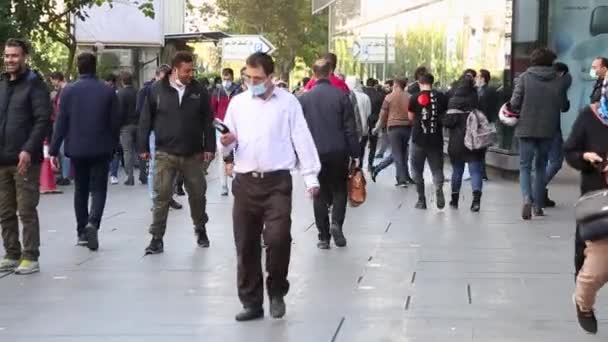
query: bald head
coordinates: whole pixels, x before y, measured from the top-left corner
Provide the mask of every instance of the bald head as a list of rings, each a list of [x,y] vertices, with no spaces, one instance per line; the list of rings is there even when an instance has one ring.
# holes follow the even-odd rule
[[[330,62],[325,59],[318,59],[315,63],[313,67],[313,71],[316,79],[328,79],[332,71],[332,67]]]

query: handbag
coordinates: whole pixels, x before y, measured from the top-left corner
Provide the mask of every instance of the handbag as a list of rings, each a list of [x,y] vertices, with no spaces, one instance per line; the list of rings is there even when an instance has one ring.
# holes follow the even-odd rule
[[[583,241],[593,241],[608,238],[608,190],[598,190],[584,195],[578,200],[575,206],[575,213],[576,221],[579,226],[579,234]]]
[[[348,196],[351,207],[357,207],[361,205],[365,202],[367,194],[366,189],[366,180],[363,172],[361,168],[351,166],[349,173],[348,180]]]

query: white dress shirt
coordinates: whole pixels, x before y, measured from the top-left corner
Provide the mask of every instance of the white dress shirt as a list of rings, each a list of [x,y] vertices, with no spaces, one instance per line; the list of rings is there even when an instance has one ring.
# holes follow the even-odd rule
[[[234,150],[234,172],[238,173],[261,172],[267,172],[298,169],[302,175],[308,189],[319,186],[318,177],[321,165],[315,144],[303,114],[302,108],[296,97],[281,88],[275,87],[271,96],[265,100],[254,95],[249,91],[240,94],[233,98],[228,107],[225,119],[225,124],[236,137],[236,142],[229,146],[223,147],[224,156]]]
[[[181,107],[181,103],[184,95],[185,94],[186,86],[184,86],[180,85],[173,81],[170,81],[170,85],[178,92],[179,104]]]

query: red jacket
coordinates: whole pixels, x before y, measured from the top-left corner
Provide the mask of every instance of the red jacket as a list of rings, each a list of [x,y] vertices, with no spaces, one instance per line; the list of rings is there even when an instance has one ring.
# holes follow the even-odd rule
[[[329,78],[330,84],[333,86],[343,90],[347,93],[351,92],[349,88],[346,84],[346,83],[339,78],[332,74]],[[312,79],[305,85],[305,90],[309,90],[316,85],[317,80],[316,79]]]
[[[214,89],[211,96],[211,109],[214,117],[222,121],[224,120],[228,106],[232,98],[240,93],[241,88],[239,84],[233,83],[230,88],[226,91],[223,87]]]

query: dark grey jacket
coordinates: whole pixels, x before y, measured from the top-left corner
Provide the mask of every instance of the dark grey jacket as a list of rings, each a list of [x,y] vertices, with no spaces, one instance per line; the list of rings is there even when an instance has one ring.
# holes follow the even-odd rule
[[[326,80],[319,80],[311,90],[303,94],[299,99],[302,106],[304,115],[314,140],[320,156],[327,154],[344,153],[349,156],[354,158],[358,158],[360,153],[353,105],[344,91],[333,86]]]
[[[533,66],[518,77],[510,103],[513,110],[520,113],[520,118],[514,134],[519,138],[553,138],[560,128],[560,116],[562,111],[566,111],[568,105],[566,96],[563,90],[563,79],[559,78],[553,67]]]

